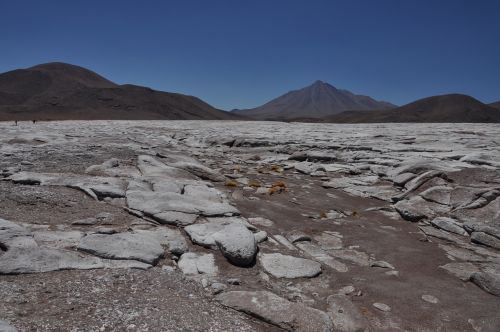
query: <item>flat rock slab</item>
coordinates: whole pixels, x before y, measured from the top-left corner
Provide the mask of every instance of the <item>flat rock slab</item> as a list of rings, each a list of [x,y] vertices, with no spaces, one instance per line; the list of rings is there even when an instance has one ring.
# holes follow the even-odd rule
[[[312,260],[285,255],[278,253],[273,253],[271,254],[264,254],[260,255],[260,262],[265,271],[277,278],[300,278],[304,277],[309,278],[317,276],[321,273],[321,264]]]
[[[486,272],[476,272],[471,274],[470,280],[479,287],[487,292],[492,294],[496,296],[500,296],[500,275]]]
[[[189,252],[182,255],[178,263],[180,270],[186,275],[196,276],[197,275],[203,275],[214,276],[218,274],[218,269],[215,263],[215,259],[213,254],[202,254]]]
[[[0,320],[0,331],[5,332],[17,332],[18,330],[7,322],[3,320]]]
[[[434,226],[441,229],[457,234],[467,236],[468,234],[462,226],[458,221],[452,218],[446,217],[438,217],[433,219],[430,223]]]
[[[293,303],[270,292],[266,291],[230,291],[218,295],[216,299],[224,306],[240,311],[262,320],[268,323],[279,327],[287,331],[310,332],[321,332],[334,331],[333,325],[329,317],[325,312],[297,303]]]
[[[99,258],[85,255],[73,251],[40,247],[36,248],[28,247],[30,248],[14,248],[9,250],[0,257],[0,274],[16,274],[37,273],[63,270],[78,269],[85,270],[103,268],[104,266],[102,262]]]
[[[113,259],[136,260],[144,263],[153,264],[157,262],[164,254],[164,249],[160,243],[152,236],[146,234],[136,233],[118,233],[110,235],[102,234],[91,234],[83,237],[78,246],[79,250],[104,258]]]

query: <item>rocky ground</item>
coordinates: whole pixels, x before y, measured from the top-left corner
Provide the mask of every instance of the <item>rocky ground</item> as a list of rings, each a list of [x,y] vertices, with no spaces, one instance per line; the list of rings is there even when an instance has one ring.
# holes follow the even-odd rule
[[[342,125],[254,122],[166,121],[100,121],[96,122],[0,123],[0,331],[400,331],[500,331],[500,128],[495,125],[473,124],[404,124]]]

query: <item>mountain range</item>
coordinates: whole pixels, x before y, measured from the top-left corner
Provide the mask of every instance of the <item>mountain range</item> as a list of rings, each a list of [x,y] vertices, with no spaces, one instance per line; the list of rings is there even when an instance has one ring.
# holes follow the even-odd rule
[[[409,122],[417,122],[426,123],[437,122],[460,123],[500,123],[500,108],[499,103],[487,105],[470,96],[459,94],[450,94],[435,96],[421,99],[403,106],[387,110],[361,111],[347,111],[321,119],[326,122],[345,123],[373,123],[396,122],[400,123]]]
[[[388,102],[374,100],[373,98],[367,96],[354,94],[350,91],[338,89],[327,83],[318,80],[312,84],[302,89],[291,91],[261,106],[252,109],[238,110],[234,110],[231,112],[259,120],[288,120],[300,118],[321,118],[349,110],[373,110],[390,109],[396,106]]]
[[[196,97],[181,94],[158,91],[145,87],[127,84],[119,85],[87,69],[78,66],[62,63],[48,63],[29,68],[15,70],[0,74],[0,120],[84,120],[107,119],[199,119],[203,120],[214,119],[239,119],[239,116],[217,109]]]
[[[0,121],[25,120],[85,120],[108,119],[140,120],[173,119],[186,120],[190,119],[207,120],[269,120],[348,123],[392,122],[500,122],[500,101],[487,105],[469,96],[456,94],[428,97],[399,107],[386,101],[378,101],[368,96],[358,95],[346,90],[339,89],[325,82],[317,81],[307,87],[289,92],[253,109],[235,110],[228,112],[217,109],[197,97],[174,93],[157,91],[150,88],[128,84],[119,85],[85,68],[69,64],[54,62],[23,69],[19,69],[0,74]]]

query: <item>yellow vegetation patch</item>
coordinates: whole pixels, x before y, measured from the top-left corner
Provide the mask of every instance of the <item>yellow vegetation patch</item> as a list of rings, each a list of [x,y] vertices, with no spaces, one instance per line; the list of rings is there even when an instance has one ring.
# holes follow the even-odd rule
[[[234,180],[227,180],[225,184],[225,186],[230,187],[238,187],[238,182],[237,182]]]
[[[287,184],[282,181],[277,181],[272,184],[271,188],[268,189],[268,193],[271,195],[278,193],[283,193],[281,192],[287,191]]]
[[[249,180],[248,185],[250,187],[257,188],[261,187],[261,183],[257,180]]]

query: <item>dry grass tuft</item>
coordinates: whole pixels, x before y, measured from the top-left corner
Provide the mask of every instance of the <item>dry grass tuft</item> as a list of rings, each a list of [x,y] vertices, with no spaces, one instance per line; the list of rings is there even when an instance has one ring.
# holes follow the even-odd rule
[[[249,187],[258,188],[262,186],[260,182],[257,180],[255,180],[251,179],[253,180],[249,180],[248,185]]]
[[[238,182],[234,180],[227,180],[225,184],[225,186],[230,187],[238,187]]]

